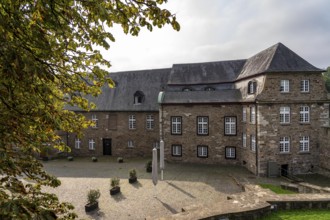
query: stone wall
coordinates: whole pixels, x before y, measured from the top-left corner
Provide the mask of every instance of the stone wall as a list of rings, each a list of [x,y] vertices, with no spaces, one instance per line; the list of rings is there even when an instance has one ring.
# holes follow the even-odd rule
[[[245,160],[245,165],[249,167],[251,163],[255,163],[255,154],[246,148],[243,154],[242,147],[242,106],[238,104],[226,105],[190,105],[163,105],[163,132],[165,143],[165,156],[166,160],[171,161],[191,162],[212,164],[216,163],[223,164],[243,164],[243,160]],[[225,136],[224,116],[233,116],[237,118],[237,127],[236,135],[232,136]],[[207,116],[209,119],[209,134],[205,136],[197,135],[197,116]],[[171,116],[182,116],[182,135],[171,135]],[[208,158],[201,158],[197,157],[197,145],[208,145]],[[236,159],[225,159],[225,148],[228,146],[236,148]],[[174,144],[182,145],[182,156],[178,157],[172,156],[171,147]],[[253,161],[249,161],[251,157]]]
[[[329,143],[330,137],[330,127],[324,127],[322,131],[319,133],[320,145],[320,160],[318,172],[322,174],[330,177],[330,141]]]
[[[156,142],[159,142],[159,119],[158,112],[89,112],[84,114],[86,118],[91,119],[93,114],[97,115],[98,123],[98,128],[93,128],[91,127],[85,130],[83,137],[81,137],[81,145],[80,149],[75,149],[75,142],[76,134],[69,134],[68,143],[72,150],[72,155],[87,156],[96,156],[103,155],[103,139],[111,139],[111,155],[116,156],[128,157],[143,156],[151,156],[153,146],[154,148]],[[154,116],[154,127],[151,131],[146,129],[146,116],[150,114]],[[129,115],[135,115],[136,119],[136,129],[130,130],[128,126]],[[89,139],[95,139],[95,150],[89,150]],[[128,141],[133,141],[133,147],[128,147]]]

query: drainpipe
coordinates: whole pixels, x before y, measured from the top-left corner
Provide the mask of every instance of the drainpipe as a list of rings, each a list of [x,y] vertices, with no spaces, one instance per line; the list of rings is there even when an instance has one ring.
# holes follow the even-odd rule
[[[259,163],[259,154],[258,137],[258,102],[256,99],[255,108],[256,115],[255,124],[255,129],[256,135],[255,133],[256,147],[256,174],[259,178],[259,170],[260,172]]]

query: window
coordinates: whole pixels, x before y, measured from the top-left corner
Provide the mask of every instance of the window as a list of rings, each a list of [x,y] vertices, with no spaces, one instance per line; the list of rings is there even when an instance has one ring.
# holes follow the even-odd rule
[[[285,93],[289,92],[289,80],[281,80],[280,85],[280,92]]]
[[[147,115],[146,118],[146,126],[147,130],[151,130],[154,129],[154,116],[152,115]]]
[[[236,159],[236,148],[234,147],[226,147],[225,150],[225,158],[228,159]]]
[[[182,117],[174,116],[172,117],[171,118],[171,134],[177,135],[181,135],[182,133]]]
[[[256,82],[254,81],[249,81],[248,86],[248,94],[254,94],[256,91]]]
[[[246,122],[247,118],[247,110],[245,106],[243,108],[242,118],[243,122]]]
[[[255,123],[256,117],[255,106],[251,106],[250,109],[250,123],[253,124]]]
[[[172,145],[172,156],[179,157],[183,156],[182,155],[182,145]]]
[[[92,122],[95,123],[91,126],[94,128],[97,128],[98,126],[98,120],[96,115],[94,113],[92,116]]]
[[[134,94],[134,104],[137,105],[142,104],[144,100],[144,93],[141,91],[136,91]]]
[[[136,129],[136,120],[135,115],[129,115],[129,129]]]
[[[75,140],[75,147],[76,149],[80,149],[81,144],[81,140],[80,139],[76,137]]]
[[[208,157],[208,146],[202,145],[198,145],[197,148],[197,157],[206,158]]]
[[[132,140],[129,140],[128,142],[128,146],[129,148],[133,148],[134,146],[134,144]]]
[[[236,117],[225,117],[225,135],[236,135]]]
[[[203,90],[208,91],[215,91],[215,88],[211,87],[207,87]]]
[[[305,93],[309,92],[309,83],[310,85],[309,80],[302,80],[301,82],[300,91],[303,93]]]
[[[251,143],[250,144],[251,149],[254,153],[256,150],[256,140],[255,135],[251,135],[250,138]]]
[[[309,111],[309,107],[307,106],[301,106],[300,109],[300,122],[303,123],[309,123],[310,119],[309,115],[310,115]]]
[[[89,150],[95,150],[95,143],[94,139],[89,139]]]
[[[280,123],[284,124],[286,123],[290,123],[290,107],[280,107]]]
[[[247,145],[247,137],[246,133],[243,133],[242,136],[242,143],[243,147],[246,147]]]
[[[160,147],[160,142],[159,141],[155,141],[154,143],[153,141],[153,148],[159,149]]]
[[[200,135],[208,135],[208,117],[203,116],[199,116],[198,118],[197,116],[197,134]]]
[[[290,152],[290,138],[288,137],[280,137],[280,153],[286,153]]]
[[[300,138],[299,147],[299,151],[302,152],[309,152],[309,136],[303,136],[301,137]]]

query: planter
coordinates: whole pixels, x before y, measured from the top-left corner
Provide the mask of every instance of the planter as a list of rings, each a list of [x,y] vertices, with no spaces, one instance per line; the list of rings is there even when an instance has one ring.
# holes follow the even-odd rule
[[[121,187],[117,186],[110,189],[110,195],[115,195],[119,193],[120,192],[120,188]]]
[[[137,181],[137,177],[130,177],[129,179],[129,183],[131,183],[131,184],[136,182]]]
[[[85,210],[86,212],[90,212],[98,208],[98,202],[94,202],[96,203],[90,203],[86,205],[85,206]]]
[[[147,172],[151,173],[152,171],[152,167],[148,167],[146,168],[146,172]]]

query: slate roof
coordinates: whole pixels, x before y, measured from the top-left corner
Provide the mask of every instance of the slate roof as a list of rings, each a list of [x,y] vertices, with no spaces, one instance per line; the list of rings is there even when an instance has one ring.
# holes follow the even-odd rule
[[[177,104],[182,103],[180,104],[197,103],[219,103],[238,102],[242,101],[242,96],[239,90],[235,89],[228,89],[226,90],[204,91],[196,91],[174,92],[165,92],[164,94],[164,98],[162,103],[169,104]]]
[[[183,85],[206,84],[213,84],[220,83],[233,82],[237,77],[245,62],[245,60],[235,60],[231,61],[227,61],[211,62],[203,63],[181,64],[174,64],[171,71],[169,78],[168,85]]]
[[[324,71],[315,67],[302,58],[291,50],[281,43],[278,43],[264,50],[253,56],[246,61],[242,70],[237,79],[240,79],[253,76],[261,73],[282,72],[320,72]]]
[[[158,111],[159,107],[157,101],[158,95],[162,88],[166,86],[169,74],[171,69],[158,69],[152,70],[131,71],[111,73],[110,76],[116,83],[116,88],[110,88],[107,86],[102,86],[102,93],[97,97],[93,97],[91,96],[87,97],[88,100],[96,104],[97,108],[93,111]],[[134,94],[138,91],[143,92],[144,96],[144,100],[142,104],[134,104]],[[78,107],[72,107],[68,106],[67,109],[72,110],[79,111]]]

